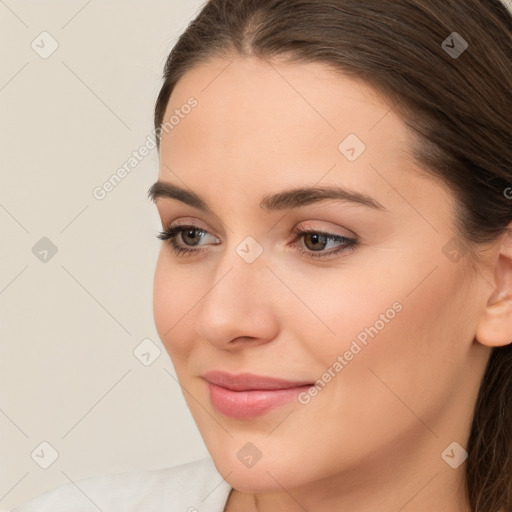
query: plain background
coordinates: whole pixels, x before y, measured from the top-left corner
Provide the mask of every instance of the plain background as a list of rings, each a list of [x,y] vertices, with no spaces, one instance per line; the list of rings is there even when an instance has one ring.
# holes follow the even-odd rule
[[[101,202],[93,197],[92,189],[103,184],[146,140],[153,130],[153,108],[160,86],[165,56],[204,2],[198,0],[122,1],[92,0],[0,0],[0,416],[0,508],[10,508],[61,484],[100,474],[171,466],[206,456],[207,451],[185,403],[168,356],[157,335],[152,313],[152,290],[154,269],[160,244],[156,237],[161,228],[156,208],[147,198],[147,191],[159,174],[156,148]],[[132,354],[135,347],[147,337],[161,349],[161,355],[149,366],[145,366]],[[43,264],[32,252],[33,246],[45,236],[57,247],[57,253]],[[46,60],[31,48],[32,41],[49,49],[49,39],[42,43],[38,36],[46,30],[60,47]],[[41,443],[46,441],[59,453],[55,462],[46,470],[38,464],[52,455]]]
[[[176,39],[202,6],[203,0],[0,0],[0,358],[0,507],[8,509],[61,484],[94,475],[167,467],[203,457],[208,453],[187,408],[168,357],[158,337],[153,321],[152,302],[153,273],[160,244],[156,236],[161,227],[155,206],[147,200],[147,191],[158,175],[156,148],[101,202],[92,195],[143,143],[153,130],[153,107],[160,87],[163,64]],[[134,349],[147,338],[162,352],[149,367],[134,356]],[[31,249],[45,236],[58,250],[44,263]],[[60,46],[45,60],[31,46],[32,42],[49,49],[48,35],[42,44],[40,34],[47,31]],[[49,443],[59,456],[46,470],[40,467],[50,460],[53,451],[41,442]]]

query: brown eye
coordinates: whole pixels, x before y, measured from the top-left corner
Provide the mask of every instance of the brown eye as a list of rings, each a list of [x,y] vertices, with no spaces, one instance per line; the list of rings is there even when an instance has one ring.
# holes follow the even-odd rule
[[[309,258],[326,258],[343,252],[347,253],[353,251],[359,243],[355,238],[349,238],[344,236],[327,233],[314,230],[294,230],[298,240],[303,239],[303,243],[299,245],[298,252]],[[330,241],[338,244],[334,249],[329,250],[325,250]],[[303,245],[306,249],[300,246]]]
[[[328,241],[327,237],[321,234],[317,233],[306,233],[304,237],[304,241],[307,248],[314,251],[321,250],[325,249],[325,245]],[[308,243],[310,240],[311,244]]]
[[[185,229],[181,231],[181,238],[185,243],[187,245],[198,245],[201,240],[201,235],[207,233],[203,230],[192,228],[188,228],[190,229]],[[190,244],[188,240],[191,240]]]
[[[166,230],[159,233],[156,237],[165,242],[169,245],[176,255],[188,256],[202,252],[207,249],[201,247],[201,245],[207,245],[199,243],[208,235],[213,236],[203,229],[192,225],[177,225],[175,226],[169,226]],[[220,242],[217,238],[213,237],[216,245]]]

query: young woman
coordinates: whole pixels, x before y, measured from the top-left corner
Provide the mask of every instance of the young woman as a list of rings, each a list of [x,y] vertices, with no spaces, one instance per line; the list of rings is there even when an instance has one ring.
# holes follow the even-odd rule
[[[90,478],[80,487],[87,500],[69,485],[38,499],[39,510],[93,510],[92,501],[105,510],[309,511],[512,512],[512,17],[503,2],[491,0],[209,0],[169,54],[154,116],[161,161],[159,179],[149,190],[162,222],[162,245],[154,280],[154,313],[157,330],[175,368],[188,405],[212,458],[156,472]]]

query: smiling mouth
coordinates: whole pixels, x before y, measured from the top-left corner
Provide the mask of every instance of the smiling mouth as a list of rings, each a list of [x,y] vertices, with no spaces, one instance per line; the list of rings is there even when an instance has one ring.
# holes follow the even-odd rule
[[[210,401],[216,410],[222,414],[231,418],[248,419],[261,415],[274,408],[296,399],[301,392],[306,392],[314,383],[302,381],[289,381],[250,374],[231,375],[224,372],[208,372],[204,377],[208,384]]]

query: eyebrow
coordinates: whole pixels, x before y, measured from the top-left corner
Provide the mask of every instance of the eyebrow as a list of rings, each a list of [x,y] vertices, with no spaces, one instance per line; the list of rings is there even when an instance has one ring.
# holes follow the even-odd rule
[[[351,190],[342,187],[329,185],[317,187],[301,187],[287,190],[270,195],[264,196],[260,203],[260,208],[269,212],[296,208],[328,200],[336,200],[361,205],[382,211],[390,211],[373,197]],[[166,182],[156,181],[148,191],[148,197],[154,202],[158,198],[168,198],[177,200],[205,212],[215,214],[207,202],[196,193]]]

